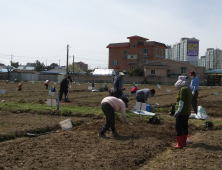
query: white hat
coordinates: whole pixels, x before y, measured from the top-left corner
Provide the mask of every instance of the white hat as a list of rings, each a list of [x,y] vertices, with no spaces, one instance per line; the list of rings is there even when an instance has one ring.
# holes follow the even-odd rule
[[[120,77],[121,76],[125,76],[126,75],[122,72],[119,72]]]

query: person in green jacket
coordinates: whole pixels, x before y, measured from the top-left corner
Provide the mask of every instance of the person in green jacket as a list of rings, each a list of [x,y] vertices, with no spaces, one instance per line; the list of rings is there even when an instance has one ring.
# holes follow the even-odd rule
[[[188,132],[188,120],[191,113],[192,94],[189,83],[186,76],[179,76],[178,80],[175,84],[175,86],[179,91],[177,98],[176,107],[177,112],[175,113],[174,117],[176,117],[176,124],[175,129],[176,127],[177,141],[177,145],[173,147],[176,148],[184,148],[182,147],[186,145],[186,143]]]

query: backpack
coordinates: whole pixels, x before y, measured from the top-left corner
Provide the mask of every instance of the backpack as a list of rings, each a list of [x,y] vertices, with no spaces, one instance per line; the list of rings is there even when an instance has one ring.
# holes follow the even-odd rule
[[[160,124],[160,119],[158,117],[154,116],[153,115],[150,119],[149,117],[149,123],[154,124]]]
[[[206,123],[205,121],[206,128],[213,127],[214,126],[213,122],[209,121],[207,121]]]

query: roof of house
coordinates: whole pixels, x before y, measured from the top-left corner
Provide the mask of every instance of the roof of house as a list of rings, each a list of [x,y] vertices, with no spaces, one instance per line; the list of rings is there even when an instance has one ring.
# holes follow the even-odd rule
[[[209,73],[222,73],[222,70],[212,70],[204,72],[208,74]]]
[[[165,44],[154,41],[141,41],[137,43],[137,46],[146,46],[155,45],[160,46],[166,48],[168,47],[165,45]],[[130,43],[128,42],[124,42],[126,43],[113,43],[109,44],[106,48],[112,48],[125,47],[129,47],[130,45]]]
[[[192,65],[185,62],[178,61],[169,59],[164,59],[162,60],[158,60],[150,62],[146,64],[144,64],[145,68],[147,65],[147,67],[152,65],[151,64],[159,62],[163,63],[165,61],[169,61],[181,64],[186,65],[193,66],[194,67],[198,67],[193,65]]]
[[[13,72],[24,73],[29,73],[38,74],[38,72],[36,71],[23,69],[14,69]]]
[[[113,43],[109,44],[106,48],[120,47],[129,47],[130,43],[129,42],[126,42],[122,43]]]
[[[141,46],[154,45],[161,46],[167,48],[167,46],[165,44],[154,41],[147,41],[145,42],[138,42],[138,44],[136,45]]]
[[[140,39],[149,40],[149,39],[139,36],[136,35],[134,36],[127,37],[127,39]]]

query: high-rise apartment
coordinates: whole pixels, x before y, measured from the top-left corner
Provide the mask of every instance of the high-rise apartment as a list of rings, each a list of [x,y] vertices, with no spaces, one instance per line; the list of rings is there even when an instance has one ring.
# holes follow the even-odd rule
[[[181,38],[179,43],[175,43],[173,46],[172,51],[172,59],[178,61],[186,61],[190,63],[191,65],[198,66],[199,50],[199,40],[195,38]]]

